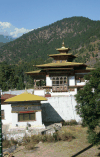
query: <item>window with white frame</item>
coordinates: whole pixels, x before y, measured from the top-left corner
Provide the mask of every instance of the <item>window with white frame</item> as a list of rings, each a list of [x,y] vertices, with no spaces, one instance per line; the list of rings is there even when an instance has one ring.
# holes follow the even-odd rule
[[[60,86],[67,85],[67,76],[59,76],[55,77],[52,77],[52,86]]]

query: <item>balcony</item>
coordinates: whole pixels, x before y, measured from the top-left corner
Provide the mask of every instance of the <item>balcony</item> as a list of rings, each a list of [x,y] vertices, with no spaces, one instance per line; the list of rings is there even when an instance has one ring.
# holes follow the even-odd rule
[[[52,86],[52,92],[68,92],[68,90],[67,86]]]

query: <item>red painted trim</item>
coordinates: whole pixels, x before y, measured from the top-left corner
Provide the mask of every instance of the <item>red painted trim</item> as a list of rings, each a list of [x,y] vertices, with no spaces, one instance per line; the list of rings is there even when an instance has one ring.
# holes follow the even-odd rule
[[[18,113],[33,113],[35,111],[21,111]]]

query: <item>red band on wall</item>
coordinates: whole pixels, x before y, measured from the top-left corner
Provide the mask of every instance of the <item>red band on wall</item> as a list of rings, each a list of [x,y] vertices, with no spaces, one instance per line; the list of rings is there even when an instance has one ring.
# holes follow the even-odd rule
[[[33,113],[35,111],[21,111],[18,113]]]

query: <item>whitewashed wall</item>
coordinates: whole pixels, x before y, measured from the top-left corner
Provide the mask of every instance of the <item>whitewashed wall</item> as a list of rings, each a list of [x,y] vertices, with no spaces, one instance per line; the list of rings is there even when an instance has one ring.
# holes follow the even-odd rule
[[[42,90],[34,90],[34,95],[43,96],[45,95],[45,90],[44,89]]]
[[[4,110],[4,119],[2,119],[2,123],[5,124],[10,124],[12,121],[12,117],[11,108],[11,104],[6,104],[8,105],[1,105],[1,110]]]
[[[39,112],[36,112],[36,121],[29,121],[28,123],[31,124],[32,127],[45,128],[43,124],[42,126],[42,116],[41,111],[37,111]],[[27,123],[27,122],[18,122],[18,113],[13,113],[12,116],[12,127],[16,127],[16,124],[18,124],[18,127],[26,127]]]
[[[69,86],[74,86],[75,84],[75,76],[69,76]]]
[[[75,107],[77,103],[76,104],[75,97],[73,96],[61,96],[63,97],[59,96],[61,97],[49,97],[47,98],[48,100],[49,101],[41,102],[42,104],[42,114],[43,122],[60,122],[61,120],[65,120],[65,121],[69,120],[74,119],[78,122],[82,119],[77,114],[75,110]]]
[[[52,86],[52,80],[49,76],[48,74],[46,77],[46,86]]]

